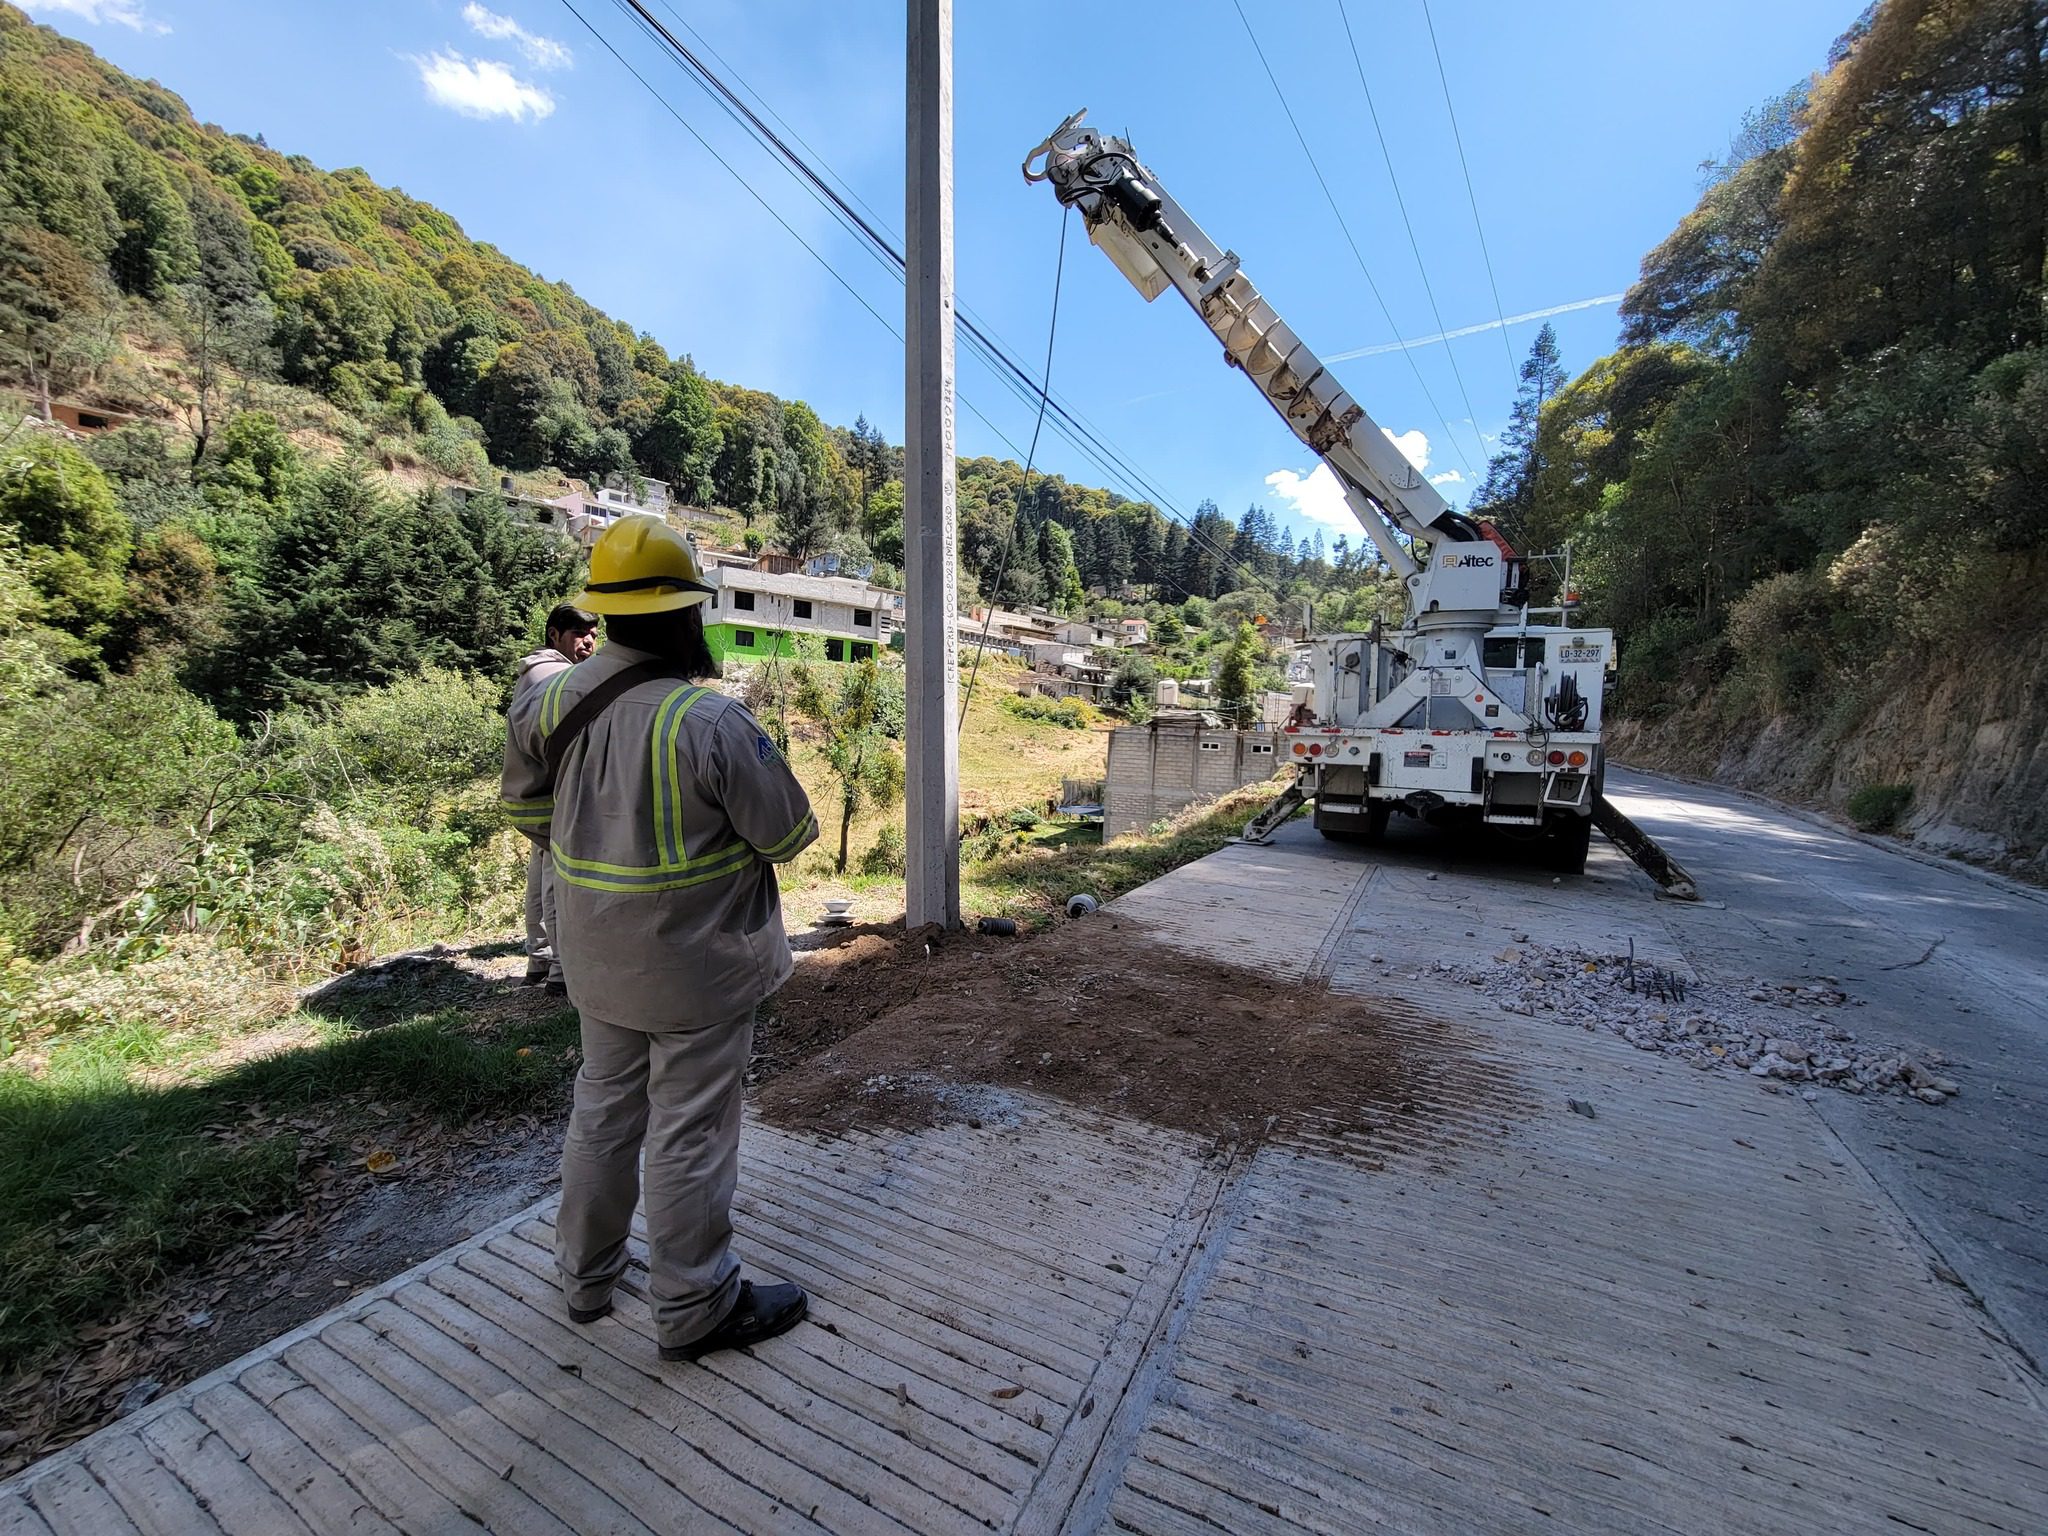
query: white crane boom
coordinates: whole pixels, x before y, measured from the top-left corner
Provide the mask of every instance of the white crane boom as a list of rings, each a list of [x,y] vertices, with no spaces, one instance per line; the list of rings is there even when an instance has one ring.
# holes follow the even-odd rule
[[[1063,204],[1080,209],[1091,237],[1149,302],[1170,287],[1178,291],[1223,345],[1227,362],[1242,369],[1299,439],[1329,465],[1365,532],[1386,564],[1405,579],[1414,576],[1438,541],[1473,542],[1483,537],[1476,525],[1456,512],[1279,316],[1240,269],[1237,254],[1218,247],[1140,162],[1127,142],[1080,127],[1086,111],[1072,115],[1024,161],[1024,175],[1030,181],[1049,181]],[[1391,534],[1388,523],[1424,547],[1414,552]]]

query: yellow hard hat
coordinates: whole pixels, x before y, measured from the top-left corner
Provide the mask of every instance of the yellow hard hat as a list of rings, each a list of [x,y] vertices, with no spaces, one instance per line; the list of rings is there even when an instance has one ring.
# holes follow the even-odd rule
[[[638,615],[677,610],[702,602],[716,590],[705,582],[696,555],[686,540],[660,517],[638,512],[621,518],[603,532],[591,552],[586,590],[574,600],[576,606],[604,615]]]

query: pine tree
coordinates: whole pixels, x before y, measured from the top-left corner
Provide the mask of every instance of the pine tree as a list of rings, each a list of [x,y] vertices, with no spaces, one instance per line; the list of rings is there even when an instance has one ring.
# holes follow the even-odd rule
[[[1257,716],[1252,696],[1257,635],[1250,623],[1241,620],[1222,661],[1218,676],[1219,704],[1224,715],[1237,729],[1248,729]]]
[[[1041,526],[1038,551],[1051,606],[1068,615],[1078,615],[1085,606],[1086,597],[1075,558],[1073,539],[1068,530],[1058,522],[1048,521]]]
[[[1485,476],[1472,503],[1473,512],[1492,517],[1510,541],[1519,543],[1532,520],[1534,486],[1540,470],[1536,446],[1543,407],[1569,382],[1560,357],[1554,328],[1546,322],[1541,328],[1520,371],[1521,382],[1500,449],[1490,458]]]

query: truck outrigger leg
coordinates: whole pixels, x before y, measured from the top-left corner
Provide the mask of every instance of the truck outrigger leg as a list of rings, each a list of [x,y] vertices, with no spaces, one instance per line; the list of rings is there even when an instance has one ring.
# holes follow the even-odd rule
[[[1700,900],[1695,878],[1604,796],[1594,797],[1593,823],[1611,842],[1649,875],[1673,899],[1692,901]]]
[[[1265,844],[1308,798],[1305,788],[1306,775],[1298,777],[1275,801],[1247,822],[1243,830],[1242,839],[1246,843]]]

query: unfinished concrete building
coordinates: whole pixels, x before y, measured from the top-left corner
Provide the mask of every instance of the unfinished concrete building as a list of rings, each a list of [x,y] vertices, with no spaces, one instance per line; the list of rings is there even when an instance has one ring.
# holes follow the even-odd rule
[[[1144,828],[1194,803],[1210,800],[1241,786],[1263,781],[1277,770],[1276,735],[1264,732],[1204,728],[1197,724],[1171,721],[1117,728],[1111,732],[1106,773],[1104,838]]]

